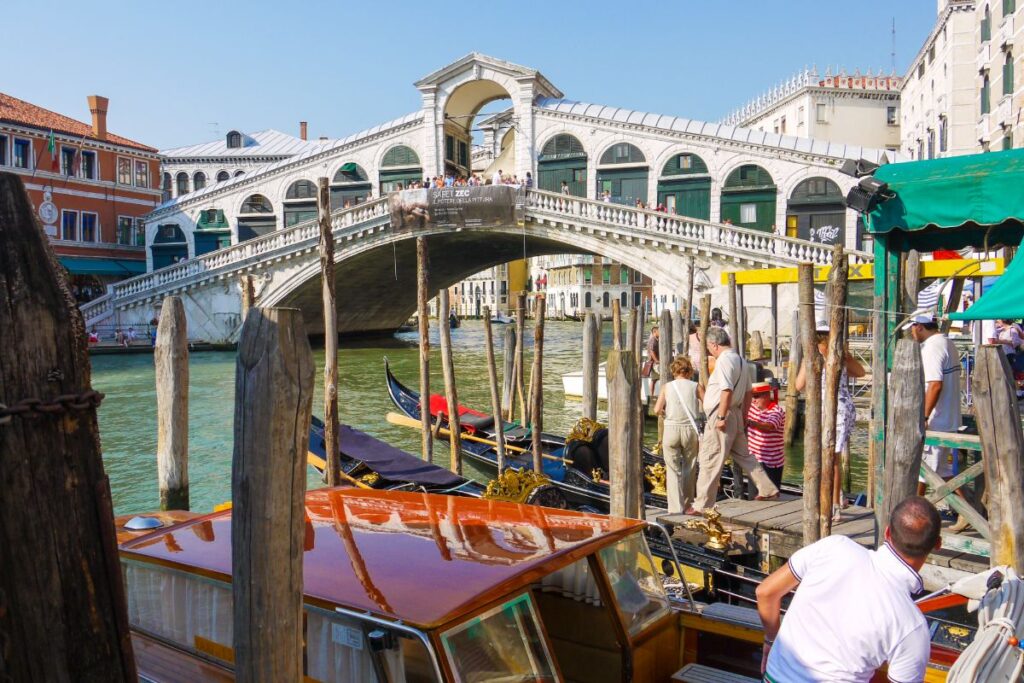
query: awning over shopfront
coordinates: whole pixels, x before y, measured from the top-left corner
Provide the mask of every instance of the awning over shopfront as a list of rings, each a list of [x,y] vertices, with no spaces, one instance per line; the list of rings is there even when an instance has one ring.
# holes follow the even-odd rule
[[[1018,245],[1024,235],[1024,149],[922,161],[883,165],[874,174],[874,179],[888,184],[888,189],[894,196],[881,202],[867,217],[868,232],[878,235],[901,232],[906,247],[928,252],[943,248],[956,249],[971,246]]]
[[[142,260],[115,259],[82,257],[59,256],[60,263],[72,274],[83,275],[118,276],[128,277],[146,273],[146,262]]]
[[[974,320],[1019,319],[1024,318],[1024,270],[1024,257],[1018,256],[1011,263],[1005,272],[986,293],[965,311],[953,313],[948,318],[955,320]]]

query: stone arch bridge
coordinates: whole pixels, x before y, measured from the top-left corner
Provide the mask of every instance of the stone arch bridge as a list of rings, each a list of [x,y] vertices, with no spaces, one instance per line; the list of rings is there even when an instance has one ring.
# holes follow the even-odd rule
[[[339,333],[392,333],[416,308],[415,236],[428,236],[432,290],[447,287],[484,268],[528,256],[562,253],[589,253],[615,259],[683,293],[688,282],[688,255],[709,264],[713,282],[720,270],[793,265],[802,262],[827,264],[832,250],[825,245],[744,228],[531,189],[525,196],[525,224],[482,228],[430,228],[412,233],[391,226],[386,197],[332,213],[336,258],[336,278]],[[87,324],[145,325],[157,312],[165,295],[178,295],[184,301],[191,339],[212,342],[234,341],[241,326],[240,278],[245,275],[255,276],[256,305],[297,307],[303,311],[310,332],[323,332],[318,246],[319,228],[316,221],[308,221],[112,285],[106,295],[81,307]],[[854,262],[871,260],[866,252],[851,252]]]

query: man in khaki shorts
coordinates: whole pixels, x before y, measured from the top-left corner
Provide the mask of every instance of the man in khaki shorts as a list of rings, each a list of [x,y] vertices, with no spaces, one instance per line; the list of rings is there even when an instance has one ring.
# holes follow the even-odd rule
[[[744,427],[746,414],[751,401],[752,386],[749,372],[739,354],[732,348],[728,332],[721,328],[708,328],[706,340],[708,353],[717,360],[704,394],[703,407],[708,421],[701,440],[698,458],[699,472],[693,506],[687,510],[687,514],[699,514],[701,510],[715,505],[719,483],[726,456],[730,456],[739,476],[746,472],[758,490],[757,500],[770,500],[778,497],[780,491],[771,481],[761,465],[749,452]]]

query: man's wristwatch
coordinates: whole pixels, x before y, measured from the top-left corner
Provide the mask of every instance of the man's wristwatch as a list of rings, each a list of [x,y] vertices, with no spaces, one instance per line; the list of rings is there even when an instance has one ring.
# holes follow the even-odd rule
[[[726,415],[717,414],[717,419],[720,421],[724,421],[726,420],[728,416]]]

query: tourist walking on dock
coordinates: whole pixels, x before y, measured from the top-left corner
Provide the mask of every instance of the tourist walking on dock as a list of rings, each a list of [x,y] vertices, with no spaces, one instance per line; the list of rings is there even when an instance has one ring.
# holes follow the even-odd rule
[[[664,430],[662,440],[662,450],[667,471],[666,483],[667,487],[669,513],[680,513],[688,508],[693,499],[695,488],[695,469],[699,432],[696,417],[698,410],[698,384],[692,380],[693,367],[688,357],[680,355],[675,357],[670,365],[670,371],[674,379],[663,384],[655,405],[655,413],[664,418]]]
[[[850,352],[848,348],[843,351],[845,360],[840,375],[837,405],[835,454],[833,472],[833,521],[840,521],[842,509],[846,507],[847,503],[842,490],[842,458],[838,457],[847,449],[856,418],[856,411],[849,385],[849,378],[862,378],[866,373],[864,367]],[[818,321],[816,327],[816,342],[819,353],[826,356],[829,337],[828,322]],[[796,380],[796,391],[803,391],[806,385],[805,365],[801,364]],[[826,376],[823,371],[821,381],[821,390],[823,395],[826,389]]]
[[[776,401],[772,400],[771,384],[765,382],[759,382],[752,385],[752,402],[746,417],[748,443],[751,455],[763,466],[768,477],[777,487],[781,487],[784,464],[784,433],[785,413]]]
[[[871,551],[845,536],[833,535],[796,551],[785,565],[773,573],[756,588],[758,610],[764,629],[762,672],[768,683],[837,682],[868,683],[882,664],[888,662],[888,681],[923,682],[931,646],[928,624],[910,596],[924,589],[919,571],[930,553],[941,546],[941,520],[934,506],[924,498],[913,496],[902,501],[893,511],[884,533],[885,545]],[[780,618],[782,597],[796,589],[784,619]]]
[[[778,497],[779,489],[768,477],[760,463],[750,455],[744,428],[745,417],[752,399],[750,371],[738,353],[732,348],[728,332],[721,328],[709,328],[706,335],[707,352],[717,360],[703,396],[703,406],[708,422],[701,440],[698,459],[699,469],[695,499],[689,514],[695,514],[715,504],[721,474],[726,456],[731,456],[736,478],[748,473],[758,491],[757,500],[771,500]]]
[[[659,342],[660,334],[659,327],[656,325],[651,328],[651,332],[647,342],[646,349],[647,356],[642,368],[641,377],[651,377],[654,368],[657,368],[660,362],[659,349]]]

